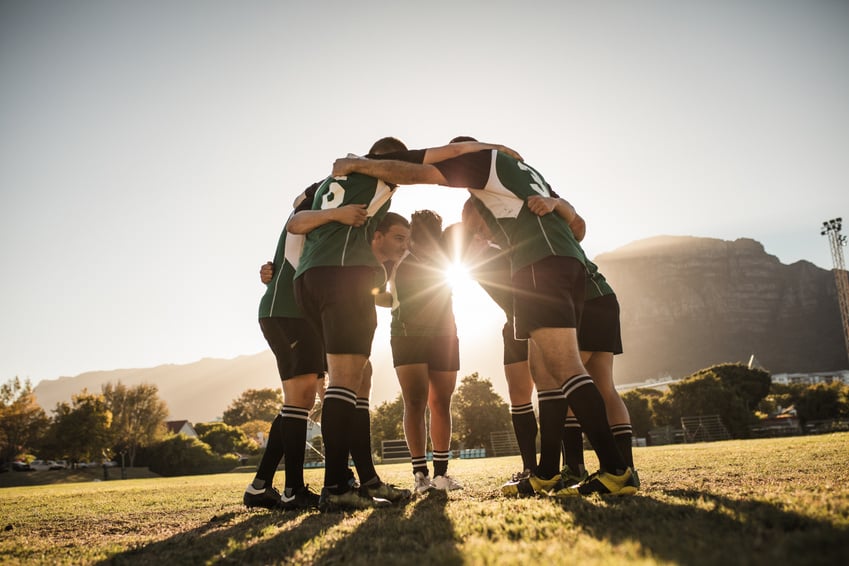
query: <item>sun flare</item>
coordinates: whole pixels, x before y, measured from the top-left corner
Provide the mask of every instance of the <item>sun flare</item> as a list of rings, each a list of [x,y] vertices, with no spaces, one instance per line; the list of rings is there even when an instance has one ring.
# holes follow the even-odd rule
[[[462,263],[456,262],[448,266],[445,271],[445,279],[451,288],[456,290],[460,287],[470,284],[472,281],[468,267]]]

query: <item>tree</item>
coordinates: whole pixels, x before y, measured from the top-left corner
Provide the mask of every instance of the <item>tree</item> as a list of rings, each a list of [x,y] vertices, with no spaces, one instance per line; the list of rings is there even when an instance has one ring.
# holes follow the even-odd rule
[[[168,414],[167,404],[159,398],[157,385],[143,384],[133,387],[128,387],[119,382],[116,386],[108,382],[102,389],[107,406],[112,412],[111,431],[117,452],[125,452],[129,458],[129,466],[133,468],[138,448],[150,444],[163,434],[164,424]]]
[[[73,462],[86,461],[109,457],[108,451],[112,444],[111,426],[112,415],[102,394],[90,394],[84,389],[81,393],[72,397],[72,404],[58,403],[55,410],[55,415],[51,428],[51,439],[54,444],[53,451],[58,455],[65,456]]]
[[[404,438],[403,423],[404,406],[402,394],[399,393],[395,400],[390,402],[387,400],[371,411],[371,431],[372,447],[373,451],[379,451],[382,445],[382,440],[391,440]]]
[[[11,461],[21,454],[32,450],[47,431],[50,421],[43,409],[38,405],[32,390],[31,383],[28,379],[22,383],[20,378],[16,377],[0,386],[0,461]]]
[[[500,395],[494,390],[491,382],[487,379],[482,378],[476,372],[463,378],[461,384],[454,397],[452,404],[453,426],[454,435],[465,447],[486,447],[491,451],[490,434],[497,431],[510,430],[512,426],[509,411],[509,407]]]
[[[717,376],[722,382],[725,387],[733,391],[742,401],[748,411],[754,411],[760,402],[769,394],[771,386],[771,378],[768,372],[758,369],[750,369],[746,365],[737,363],[735,364],[727,363],[713,366],[695,373],[694,377],[711,373]]]
[[[849,386],[839,382],[815,384],[804,389],[795,403],[798,417],[803,424],[815,420],[826,420],[849,416],[849,404],[847,404],[847,396],[849,396]]]
[[[718,415],[732,436],[739,438],[747,436],[749,424],[755,420],[754,407],[750,409],[735,387],[726,386],[726,382],[713,371],[701,370],[688,378],[670,385],[669,390],[653,404],[657,424],[664,425],[680,426],[680,420],[682,416]]]
[[[190,438],[183,435],[171,435],[145,449],[150,462],[149,467],[152,472],[165,476],[171,476],[225,472],[231,470],[238,465],[238,457],[230,454],[224,455],[215,454],[208,445],[196,438]]]
[[[652,407],[653,401],[661,396],[660,391],[639,388],[623,393],[622,398],[630,415],[633,434],[636,437],[647,437],[648,433],[654,426],[654,419]]]
[[[232,402],[224,412],[222,419],[227,425],[237,426],[253,420],[261,420],[271,423],[280,410],[283,404],[283,400],[281,390],[266,388],[264,389],[250,389],[243,392],[241,396]]]
[[[258,447],[256,442],[247,438],[244,432],[240,428],[221,422],[215,422],[211,423],[200,423],[194,426],[200,440],[210,446],[213,451],[218,454],[247,453],[257,452]]]

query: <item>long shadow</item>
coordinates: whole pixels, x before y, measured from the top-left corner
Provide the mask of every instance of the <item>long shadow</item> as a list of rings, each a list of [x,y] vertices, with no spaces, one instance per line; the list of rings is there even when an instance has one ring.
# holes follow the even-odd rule
[[[694,490],[675,490],[662,492],[681,503],[673,503],[639,495],[628,498],[605,498],[603,503],[590,499],[563,500],[562,506],[573,518],[576,527],[599,539],[608,541],[614,545],[629,542],[637,543],[647,557],[683,565],[752,564],[836,565],[849,563],[849,527],[837,527],[830,522],[783,509],[781,503],[734,499]]]
[[[263,547],[273,543],[275,561],[285,562],[306,542],[316,537],[340,520],[342,516],[326,515],[322,516],[317,511],[301,514],[295,512],[265,511],[243,511],[225,513],[194,529],[179,533],[167,539],[144,545],[121,553],[99,563],[104,565],[149,564],[153,561],[164,564],[207,563],[216,559],[238,555],[242,558],[235,563],[268,563],[268,554],[262,554]],[[229,551],[232,541],[243,541],[262,536],[263,531],[270,527],[277,527],[291,523],[291,528],[283,529],[269,541],[259,544],[240,552]]]
[[[445,513],[447,498],[443,493],[434,493],[427,497],[414,500],[405,505],[373,510],[358,524],[351,526],[351,533],[341,533],[340,539],[330,548],[319,550],[316,556],[307,558],[314,564],[340,564],[351,565],[362,564],[437,563],[447,566],[464,563],[458,550],[452,525]],[[237,550],[227,555],[227,562],[239,564],[268,562],[268,556],[274,556],[274,563],[284,563],[293,558],[296,552],[311,540],[330,528],[334,522],[348,522],[353,515],[345,513],[326,513],[309,517],[295,529],[284,531],[242,550]]]

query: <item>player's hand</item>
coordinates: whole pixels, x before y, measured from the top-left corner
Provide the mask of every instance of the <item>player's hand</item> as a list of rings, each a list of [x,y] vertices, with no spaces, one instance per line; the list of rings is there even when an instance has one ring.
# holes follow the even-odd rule
[[[511,148],[501,145],[496,145],[497,150],[501,152],[505,153],[510,156],[519,161],[523,161],[523,159],[519,153]]]
[[[274,272],[274,268],[273,263],[270,261],[261,266],[260,273],[261,280],[263,284],[268,284],[272,280]]]
[[[336,213],[336,221],[343,224],[358,227],[362,226],[366,222],[368,215],[367,206],[364,204],[349,204],[335,209]]]
[[[337,159],[334,163],[332,172],[332,176],[336,177],[339,176],[344,176],[354,172],[353,164],[359,159],[357,158],[346,157]]]
[[[557,204],[557,200],[549,197],[546,197],[535,195],[528,198],[527,205],[529,210],[538,216],[543,216],[553,212]]]

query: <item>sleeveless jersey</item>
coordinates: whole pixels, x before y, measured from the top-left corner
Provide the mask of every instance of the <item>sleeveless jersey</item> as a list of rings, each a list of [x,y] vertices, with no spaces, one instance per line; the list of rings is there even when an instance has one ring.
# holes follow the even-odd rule
[[[487,150],[467,154],[434,164],[440,170],[450,186],[469,188],[470,193],[477,198],[490,214],[484,216],[497,242],[510,251],[512,273],[549,256],[562,256],[573,257],[585,265],[586,257],[565,220],[555,213],[539,216],[529,210],[525,202],[533,195],[552,196],[550,188],[540,173],[530,166],[496,150]]]
[[[372,252],[371,243],[376,228],[389,208],[390,200],[395,188],[376,178],[356,173],[347,176],[329,177],[322,182],[317,191],[312,203],[312,210],[328,209],[350,204],[367,204],[368,219],[362,226],[356,227],[334,222],[323,225],[308,233],[304,243],[303,251],[295,273],[296,278],[311,268],[321,266],[365,266],[379,268],[380,266]]]

